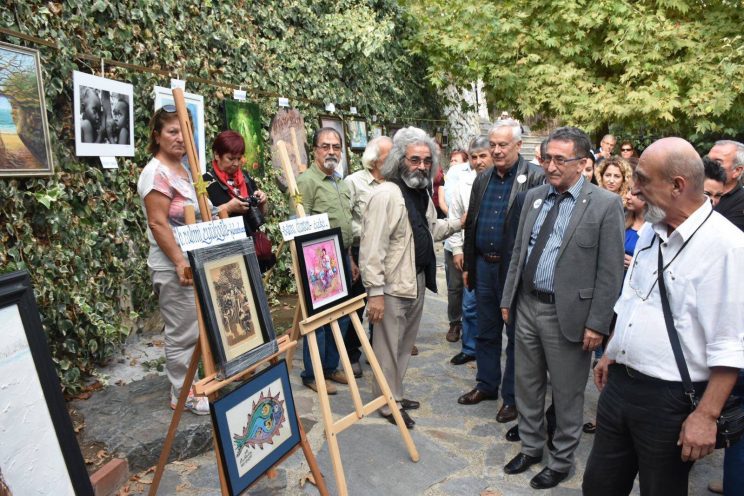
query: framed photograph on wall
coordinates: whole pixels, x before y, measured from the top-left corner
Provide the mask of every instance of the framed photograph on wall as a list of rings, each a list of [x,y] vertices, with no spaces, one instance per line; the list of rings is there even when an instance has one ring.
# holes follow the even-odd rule
[[[187,252],[194,277],[195,285],[216,366],[221,377],[229,377],[264,359],[278,351],[275,334],[253,241],[249,238]]]
[[[184,92],[184,99],[192,121],[193,131],[195,143],[197,149],[199,164],[199,169],[202,174],[206,172],[206,158],[205,125],[204,102],[203,96],[195,94]],[[164,87],[154,86],[154,111],[165,105],[174,105],[172,90]]]
[[[343,120],[339,116],[329,115],[321,115],[319,118],[320,127],[329,127],[335,129],[341,137],[342,143],[342,156],[341,160],[337,166],[336,171],[341,177],[345,177],[347,170],[348,172],[347,147],[346,138],[345,136]]]
[[[31,49],[0,42],[0,67],[4,67],[0,74],[0,158],[0,176],[39,176],[53,174],[54,164],[46,113],[44,88],[39,54],[38,50]]]
[[[350,149],[353,151],[363,151],[366,147],[368,142],[367,133],[367,123],[363,118],[357,117],[346,120]]]
[[[337,305],[351,298],[350,287],[350,269],[343,244],[340,228],[331,229],[300,236],[294,237],[302,284],[302,291],[308,315],[312,315]]]
[[[370,125],[370,140],[373,139],[383,136],[383,129],[381,125],[376,123]]]
[[[225,129],[236,131],[242,136],[245,143],[245,150],[244,157],[246,161],[246,167],[251,171],[256,170],[261,168],[263,164],[264,144],[260,110],[257,104],[235,100],[224,100],[225,116]]]
[[[386,123],[385,126],[386,133],[392,140],[394,137],[396,132],[404,126],[400,124],[394,123]]]
[[[74,100],[74,115],[76,156],[134,156],[134,121],[133,88],[131,84],[113,80],[85,73],[73,71]]]
[[[264,370],[227,395],[210,404],[211,413],[228,486],[231,495],[238,495],[253,483],[270,468],[278,463],[300,443],[299,429],[286,362],[283,360]]]
[[[55,371],[34,297],[30,279],[26,270],[0,275],[0,319],[3,337],[0,341],[0,449],[0,490],[3,485],[14,495],[33,494],[77,495],[92,496],[93,491],[62,394],[59,380]]]

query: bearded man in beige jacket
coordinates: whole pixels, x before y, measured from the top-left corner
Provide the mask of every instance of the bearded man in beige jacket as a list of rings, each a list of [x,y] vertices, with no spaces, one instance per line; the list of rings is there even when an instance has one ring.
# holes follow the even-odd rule
[[[465,219],[438,219],[429,191],[438,163],[438,148],[434,140],[421,129],[409,127],[398,130],[393,140],[393,146],[382,168],[385,181],[374,189],[363,218],[360,245],[360,270],[368,296],[368,319],[375,327],[374,351],[405,423],[410,430],[415,423],[405,411],[418,408],[419,402],[403,398],[403,381],[418,330],[422,313],[426,287],[436,293],[434,240],[439,241],[460,230]],[[394,425],[392,413],[386,405],[379,412]],[[375,394],[380,395],[380,390],[375,386]]]

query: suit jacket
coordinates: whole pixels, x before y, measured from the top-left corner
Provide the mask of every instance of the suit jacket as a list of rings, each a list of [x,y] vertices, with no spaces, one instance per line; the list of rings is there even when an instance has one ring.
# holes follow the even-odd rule
[[[572,342],[582,342],[585,327],[608,336],[613,313],[613,307],[621,288],[623,276],[624,242],[624,220],[622,203],[620,196],[601,189],[587,181],[582,188],[565,231],[555,266],[554,281],[555,304],[560,330],[566,339]],[[543,185],[527,192],[521,214],[512,258],[509,267],[501,304],[501,308],[510,308],[513,319],[516,305],[532,229],[542,206],[535,207],[535,200],[546,198],[549,191],[549,185]]]
[[[465,232],[463,249],[464,259],[464,266],[463,270],[468,272],[468,288],[472,290],[476,287],[476,261],[477,251],[475,246],[476,230],[480,206],[489,182],[494,171],[494,166],[478,174],[473,184],[464,227]],[[504,223],[504,231],[502,235],[504,252],[511,243],[507,238],[506,228],[512,221],[512,217],[518,220],[519,212],[514,213],[513,205],[517,194],[544,183],[544,171],[539,167],[526,161],[519,154],[512,187],[510,192],[506,216]],[[509,257],[511,253],[502,253],[502,266],[505,272],[508,263],[503,263],[504,257]],[[519,176],[524,176],[526,180],[522,182],[518,181]],[[501,277],[502,284],[505,277]]]

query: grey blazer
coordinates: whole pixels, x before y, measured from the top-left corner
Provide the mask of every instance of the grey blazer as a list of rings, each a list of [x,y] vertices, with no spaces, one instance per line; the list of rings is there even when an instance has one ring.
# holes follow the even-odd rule
[[[613,307],[622,287],[624,251],[624,216],[620,196],[601,189],[586,181],[581,190],[565,232],[556,262],[554,284],[556,310],[561,331],[565,338],[572,342],[582,342],[585,327],[608,336],[613,314]],[[501,302],[501,308],[510,308],[510,318],[514,318],[521,280],[531,233],[540,209],[535,207],[535,200],[546,198],[549,191],[549,184],[528,190],[520,217],[516,239]]]

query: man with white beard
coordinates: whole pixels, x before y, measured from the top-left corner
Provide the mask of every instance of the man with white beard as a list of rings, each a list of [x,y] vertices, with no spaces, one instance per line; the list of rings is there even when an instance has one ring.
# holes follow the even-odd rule
[[[361,229],[360,262],[362,277],[368,296],[368,319],[375,326],[374,351],[406,426],[410,429],[416,424],[405,411],[419,408],[420,402],[403,398],[403,381],[420,323],[426,287],[436,293],[436,261],[433,243],[446,238],[461,228],[464,219],[437,219],[436,211],[428,191],[436,172],[434,165],[438,163],[438,148],[434,140],[421,129],[410,127],[398,130],[393,140],[393,146],[382,168],[382,172],[385,182],[375,188],[370,198]],[[395,423],[392,413],[385,405],[379,412],[391,423]],[[381,394],[379,388],[375,385],[375,395]]]

